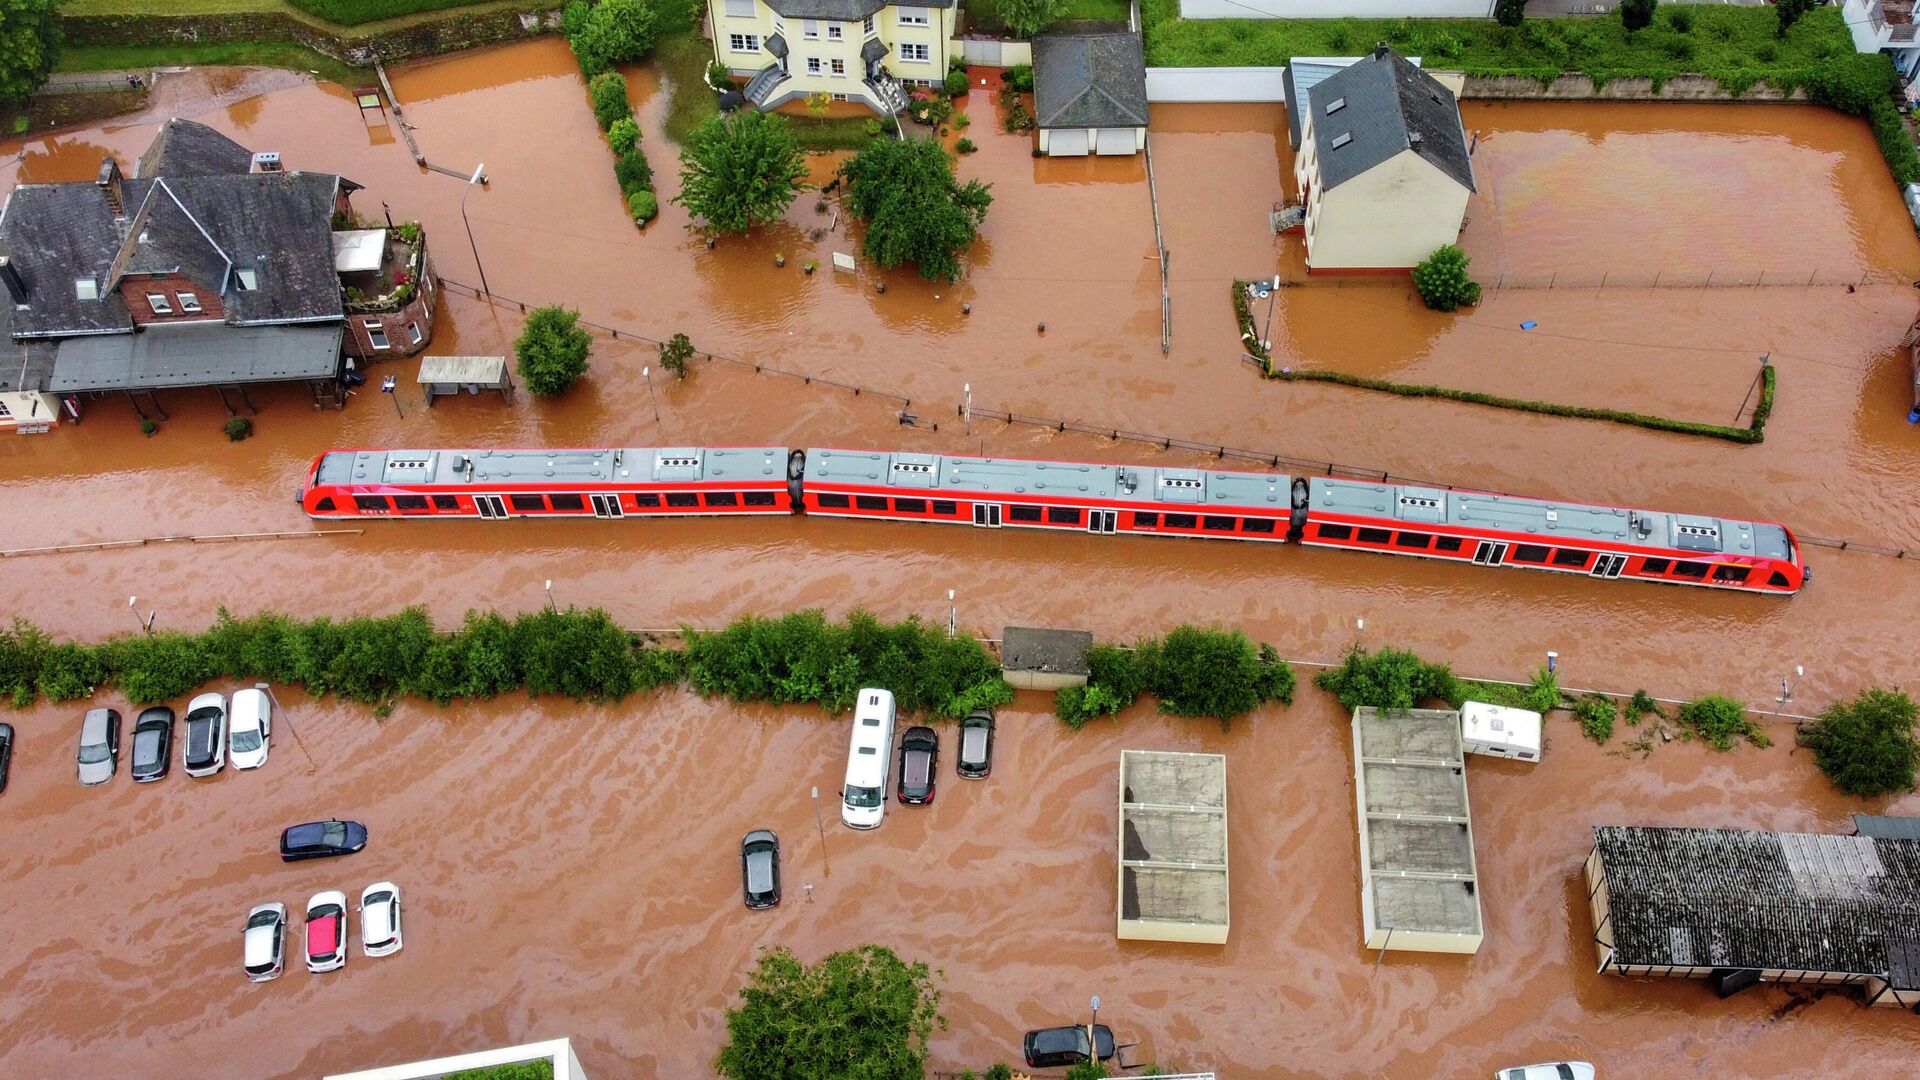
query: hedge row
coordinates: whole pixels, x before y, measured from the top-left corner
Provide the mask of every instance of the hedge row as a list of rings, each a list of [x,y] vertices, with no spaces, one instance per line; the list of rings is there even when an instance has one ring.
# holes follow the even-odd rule
[[[317,17],[344,26],[352,26],[384,19],[443,9],[474,6],[477,0],[289,0],[292,6]]]
[[[658,215],[658,198],[653,189],[651,166],[641,146],[641,132],[631,106],[626,76],[611,68],[610,52],[625,57],[627,51],[644,52],[652,47],[655,17],[650,6],[629,5],[639,17],[639,26],[611,29],[594,23],[595,10],[582,0],[575,0],[563,11],[563,27],[584,74],[589,76],[588,89],[594,115],[614,156],[614,169],[626,211],[641,226]],[[621,37],[618,47],[608,42]]]
[[[1183,624],[1163,638],[1142,640],[1131,649],[1110,645],[1094,645],[1089,653],[1090,678],[1086,686],[1065,687],[1056,694],[1056,714],[1074,731],[1098,715],[1115,715],[1134,703],[1140,694],[1149,692],[1160,699],[1160,711],[1182,717],[1215,717],[1226,730],[1234,719],[1271,700],[1291,704],[1295,684],[1295,674],[1270,645],[1255,646],[1239,631],[1206,630]]]
[[[65,44],[77,47],[229,44],[288,41],[351,65],[368,66],[376,54],[387,63],[526,39],[547,32],[543,20],[530,29],[521,22],[524,15],[543,15],[553,7],[553,0],[523,0],[508,6],[475,11],[456,10],[396,28],[369,32],[345,31],[336,33],[289,10],[178,15],[156,14],[61,14],[60,21]]]

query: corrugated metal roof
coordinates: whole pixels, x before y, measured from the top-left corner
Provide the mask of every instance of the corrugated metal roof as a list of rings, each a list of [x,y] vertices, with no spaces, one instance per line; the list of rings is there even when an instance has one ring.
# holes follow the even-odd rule
[[[138,390],[332,378],[340,371],[342,330],[338,324],[314,327],[235,327],[216,321],[156,326],[137,333],[98,335],[61,339],[56,352],[50,389],[56,392],[123,389]]]

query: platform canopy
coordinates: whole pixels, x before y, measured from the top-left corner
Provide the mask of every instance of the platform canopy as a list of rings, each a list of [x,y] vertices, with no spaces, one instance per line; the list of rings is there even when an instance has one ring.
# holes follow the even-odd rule
[[[342,329],[338,323],[322,326],[235,326],[210,321],[148,328],[139,333],[95,335],[65,339],[58,345],[49,389],[57,393],[103,390],[148,390],[335,378],[340,370]]]
[[[386,229],[334,231],[332,235],[335,269],[337,273],[346,273],[376,271],[382,267],[386,236]]]

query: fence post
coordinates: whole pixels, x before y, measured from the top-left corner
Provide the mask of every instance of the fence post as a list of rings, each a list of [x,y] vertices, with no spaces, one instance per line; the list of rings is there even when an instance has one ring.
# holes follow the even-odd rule
[[[1764,269],[1759,274],[1755,284],[1756,288],[1764,285]]]

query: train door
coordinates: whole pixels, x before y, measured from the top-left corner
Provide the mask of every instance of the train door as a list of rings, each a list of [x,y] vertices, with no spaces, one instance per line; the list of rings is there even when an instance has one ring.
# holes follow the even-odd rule
[[[1627,555],[1601,553],[1598,557],[1594,566],[1590,572],[1590,576],[1610,579],[1619,577],[1627,562]]]
[[[502,497],[495,495],[476,495],[473,500],[481,518],[504,518],[508,516],[505,503]]]
[[[1100,510],[1096,509],[1089,512],[1086,530],[1091,533],[1106,534],[1112,534],[1116,532],[1117,524],[1117,512],[1108,510]]]
[[[619,496],[614,494],[596,494],[590,496],[592,508],[596,518],[620,518],[624,517]]]
[[[1508,548],[1508,544],[1501,542],[1480,541],[1473,560],[1476,564],[1485,565],[1499,565],[1503,563]]]
[[[1001,508],[1000,504],[976,503],[973,506],[973,523],[976,527],[997,528],[1001,527]]]

